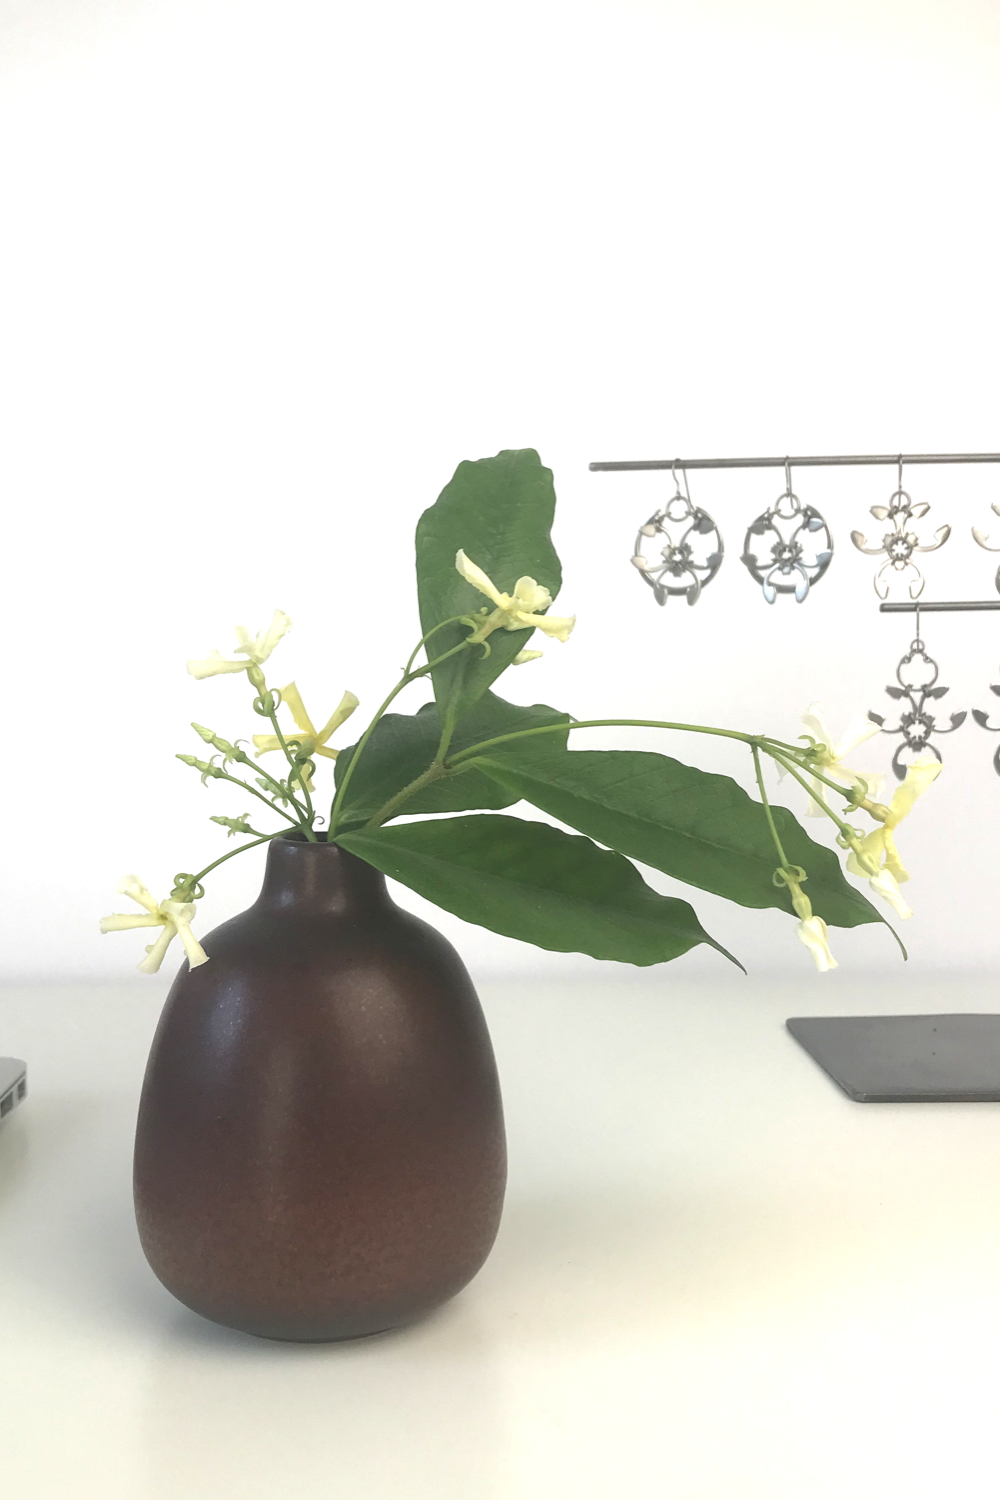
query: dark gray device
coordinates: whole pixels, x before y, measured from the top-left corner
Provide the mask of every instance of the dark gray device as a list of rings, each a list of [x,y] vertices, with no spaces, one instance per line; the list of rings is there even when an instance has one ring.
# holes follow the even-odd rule
[[[1000,1014],[971,1013],[941,1015],[793,1018],[785,1022],[790,1033],[852,1099],[862,1102],[1000,1101]]]
[[[4,1118],[26,1097],[26,1063],[17,1059],[0,1057],[0,1119]]]

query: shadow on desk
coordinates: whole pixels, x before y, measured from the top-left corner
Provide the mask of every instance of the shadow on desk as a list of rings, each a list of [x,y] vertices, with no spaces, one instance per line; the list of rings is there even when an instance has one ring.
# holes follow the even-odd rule
[[[63,1150],[70,1150],[75,1133],[80,1129],[91,1110],[90,1102],[84,1098],[64,1098],[37,1101],[29,1096],[28,1100],[0,1126],[0,1215],[29,1187],[29,1173],[45,1172],[47,1164]]]
[[[421,1323],[396,1333],[334,1344],[296,1345],[256,1339],[216,1327],[175,1305],[147,1362],[140,1396],[145,1470],[142,1494],[161,1500],[219,1500],[226,1495],[251,1500],[298,1495],[404,1500],[496,1500],[511,1493],[505,1481],[509,1435],[503,1371],[492,1340],[471,1299],[460,1297]]]
[[[24,1293],[79,1330],[90,1325],[103,1338],[129,1332],[137,1317],[149,1317],[155,1302],[155,1286],[141,1253],[134,1222],[131,1191],[131,1101],[80,1096],[32,1096],[0,1132],[0,1260],[9,1287],[23,1286]]]

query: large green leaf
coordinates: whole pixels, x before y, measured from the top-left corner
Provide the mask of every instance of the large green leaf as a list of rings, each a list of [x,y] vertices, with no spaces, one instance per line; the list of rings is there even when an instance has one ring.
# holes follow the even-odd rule
[[[633,865],[621,855],[547,825],[489,814],[405,824],[339,835],[336,842],[436,904],[466,920],[546,949],[575,952],[644,966],[672,959],[704,942],[731,958],[703,929],[691,907],[684,901],[662,896],[648,886]]]
[[[560,563],[549,538],[556,503],[551,471],[543,466],[535,450],[504,450],[494,457],[462,462],[434,505],[421,515],[416,532],[416,561],[421,627],[424,634],[442,621],[463,613],[476,614],[493,606],[455,571],[455,556],[460,549],[489,576],[499,590],[511,593],[518,578],[529,574],[555,597],[561,583]],[[468,648],[434,670],[434,693],[442,712],[459,718],[506,668],[530,638],[531,630],[508,631],[500,628],[489,637],[490,654],[485,656],[482,646]],[[427,644],[432,657],[440,656],[469,636],[468,626],[450,625],[437,632]]]
[[[343,824],[367,821],[396,793],[429,768],[438,748],[443,727],[435,703],[425,704],[415,715],[387,714],[378,723],[349,782],[341,817]],[[507,807],[519,799],[519,794],[508,792],[496,781],[474,768],[426,785],[399,809],[405,815]],[[491,737],[550,724],[569,724],[569,716],[542,704],[522,706],[512,704],[487,691],[457,727],[450,747],[453,753]],[[355,744],[341,751],[334,768],[338,788],[357,749]],[[522,743],[533,746],[540,740],[551,740],[565,748],[569,729]]]
[[[511,793],[604,844],[683,881],[748,907],[793,910],[787,890],[774,886],[772,876],[779,861],[763,807],[729,777],[703,771],[654,752],[596,751],[533,750],[521,758],[509,752],[474,761]],[[787,858],[807,871],[806,891],[816,912],[830,925],[846,927],[884,920],[874,906],[846,880],[836,854],[811,840],[787,808],[773,807],[775,821]]]

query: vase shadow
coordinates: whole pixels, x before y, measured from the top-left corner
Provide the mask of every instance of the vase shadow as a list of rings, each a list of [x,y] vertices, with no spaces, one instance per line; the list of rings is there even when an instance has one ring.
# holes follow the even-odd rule
[[[685,1196],[610,1185],[602,1192],[597,1186],[509,1200],[493,1254],[473,1286],[479,1307],[501,1341],[514,1336],[521,1348],[596,1350],[616,1341],[656,1343],[689,1335],[695,1338],[722,1320],[761,1318],[799,1296],[806,1303],[821,1297],[841,1295],[853,1275],[878,1269],[859,1220],[821,1195],[741,1193],[731,1184]],[[893,1246],[882,1246],[889,1276]]]
[[[150,1367],[142,1401],[142,1450],[147,1468],[143,1493],[160,1500],[217,1500],[225,1494],[251,1500],[326,1491],[332,1495],[455,1500],[500,1500],[505,1428],[501,1373],[490,1356],[490,1339],[462,1295],[417,1324],[362,1339],[307,1345],[264,1340],[216,1326],[180,1308],[162,1325],[166,1340]]]
[[[0,1131],[0,1224],[5,1228],[3,1260],[8,1273],[76,1322],[87,1321],[105,1338],[113,1331],[132,1332],[137,1320],[149,1319],[157,1287],[143,1260],[135,1227],[131,1193],[131,1127],[134,1105],[83,1095],[29,1098]]]

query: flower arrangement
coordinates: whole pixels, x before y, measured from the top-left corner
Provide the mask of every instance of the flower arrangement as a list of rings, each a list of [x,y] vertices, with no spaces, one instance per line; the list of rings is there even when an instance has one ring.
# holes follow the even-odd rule
[[[566,643],[576,620],[548,613],[561,586],[560,564],[550,539],[555,503],[552,475],[533,450],[510,450],[462,465],[416,527],[416,566],[422,634],[397,681],[354,744],[339,750],[329,742],[360,705],[347,691],[321,730],[316,728],[293,681],[279,690],[268,685],[264,668],[292,625],[281,610],[257,637],[239,626],[234,656],[214,652],[187,665],[195,679],[244,672],[253,693],[253,710],[271,732],[252,735],[252,750],[196,723],[192,727],[213,753],[177,757],[208,781],[235,784],[282,822],[272,830],[255,827],[257,812],[211,819],[245,842],[194,873],[178,873],[168,899],[157,901],[134,875],[117,886],[142,912],[104,917],[101,931],[160,928],[138,968],[155,973],[175,935],[193,968],[211,958],[190,931],[205,877],[228,858],[283,836],[336,844],[459,917],[542,947],[645,965],[671,960],[702,942],[733,958],[702,926],[688,902],[653,891],[632,860],[747,907],[782,909],[797,917],[796,932],[821,972],[835,967],[828,929],[885,920],[864,894],[849,882],[834,851],[811,840],[789,810],[768,800],[761,766],[766,757],[809,794],[809,812],[833,820],[848,872],[863,879],[903,919],[911,915],[898,886],[908,878],[892,837],[897,826],[941,769],[931,756],[915,760],[888,806],[875,799],[876,779],[846,768],[842,758],[879,727],[863,718],[835,745],[813,705],[798,743],[711,726],[638,719],[579,719],[546,705],[514,706],[491,691],[503,671],[542,655],[528,646],[534,632]],[[760,801],[727,776],[709,773],[655,751],[570,749],[574,729],[619,726],[723,736],[747,746]],[[398,695],[421,679],[430,679],[435,697],[413,713],[388,712]],[[329,814],[318,814],[318,759],[334,762]],[[565,826],[558,827],[502,813],[522,799]],[[849,820],[864,814],[873,824],[866,831]]]

